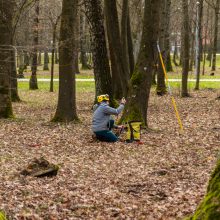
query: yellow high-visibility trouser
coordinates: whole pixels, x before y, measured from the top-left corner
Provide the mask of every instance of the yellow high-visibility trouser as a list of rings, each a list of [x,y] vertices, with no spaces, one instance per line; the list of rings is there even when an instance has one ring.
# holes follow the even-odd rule
[[[129,141],[140,141],[141,133],[141,125],[142,123],[138,121],[132,121],[128,123],[128,130],[126,136],[126,140]]]

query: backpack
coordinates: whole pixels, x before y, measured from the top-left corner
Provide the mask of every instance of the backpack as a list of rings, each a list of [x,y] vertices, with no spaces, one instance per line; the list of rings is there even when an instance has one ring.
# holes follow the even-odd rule
[[[126,137],[126,142],[130,143],[134,141],[140,141],[141,137],[141,126],[142,122],[138,121],[131,121],[129,122],[128,123]]]

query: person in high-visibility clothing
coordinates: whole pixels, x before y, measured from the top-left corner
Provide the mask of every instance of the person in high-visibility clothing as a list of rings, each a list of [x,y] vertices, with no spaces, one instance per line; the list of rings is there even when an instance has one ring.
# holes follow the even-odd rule
[[[126,105],[126,101],[123,97],[118,108],[113,108],[109,106],[109,96],[106,94],[104,95],[97,96],[98,104],[95,108],[97,109],[95,109],[92,121],[92,130],[98,140],[108,142],[115,142],[119,139],[118,138],[111,130],[112,128],[117,127],[114,123],[114,121],[111,116],[112,115],[119,115],[122,111],[124,108],[125,103]]]

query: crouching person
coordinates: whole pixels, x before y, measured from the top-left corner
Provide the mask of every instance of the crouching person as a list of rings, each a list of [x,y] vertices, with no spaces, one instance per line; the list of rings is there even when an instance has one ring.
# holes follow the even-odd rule
[[[114,125],[114,121],[111,116],[112,115],[119,115],[122,111],[126,102],[127,101],[123,98],[119,107],[116,109],[109,106],[109,97],[106,93],[106,95],[101,95],[97,97],[98,99],[98,104],[96,109],[94,112],[92,123],[92,129],[98,140],[108,142],[115,142],[119,139],[118,138],[111,130],[112,128],[117,127]]]

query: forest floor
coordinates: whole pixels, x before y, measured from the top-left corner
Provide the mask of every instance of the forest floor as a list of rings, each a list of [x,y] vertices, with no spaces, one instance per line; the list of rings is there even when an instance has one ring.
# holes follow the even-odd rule
[[[57,94],[43,91],[20,91],[22,102],[13,104],[15,119],[11,120],[0,120],[0,209],[4,209],[10,219],[42,220],[99,219],[131,219],[162,220],[181,219],[185,216],[192,214],[203,197],[205,193],[209,177],[219,155],[220,139],[220,100],[216,99],[218,91],[209,89],[193,93],[191,98],[176,98],[184,126],[184,133],[179,135],[179,130],[169,96],[159,97],[152,94],[149,109],[149,127],[153,130],[143,131],[142,138],[144,145],[128,144],[120,142],[112,144],[97,142],[92,142],[90,129],[92,114],[91,107],[94,96],[93,92],[83,92],[77,94],[77,100],[78,112],[81,123],[57,124],[48,122],[53,116],[56,108]],[[33,158],[42,156],[60,166],[57,176],[41,178],[25,177],[19,174]]]

